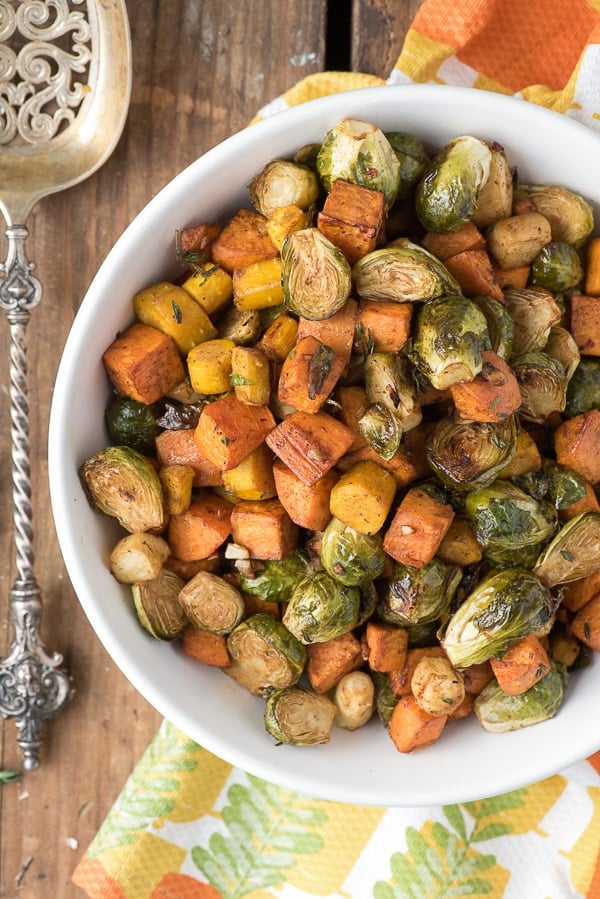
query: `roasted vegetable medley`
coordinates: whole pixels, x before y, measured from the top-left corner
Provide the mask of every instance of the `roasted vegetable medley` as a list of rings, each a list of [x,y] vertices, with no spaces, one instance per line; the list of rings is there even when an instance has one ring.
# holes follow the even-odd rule
[[[352,730],[379,716],[400,753],[430,745],[454,722],[474,714],[486,730],[500,732],[538,723],[558,713],[570,673],[588,664],[600,645],[600,253],[591,203],[561,185],[523,183],[502,146],[465,134],[436,149],[403,132],[384,132],[371,123],[346,118],[293,158],[271,160],[249,185],[247,206],[223,222],[185,223],[173,246],[180,273],[174,280],[150,285],[132,298],[134,322],[107,347],[102,360],[114,393],[106,409],[107,445],[81,464],[81,480],[91,505],[120,522],[124,532],[108,562],[115,579],[129,586],[140,624],[156,639],[179,641],[182,653],[221,670],[264,701],[264,726],[277,742],[303,745],[328,742],[333,725]]]

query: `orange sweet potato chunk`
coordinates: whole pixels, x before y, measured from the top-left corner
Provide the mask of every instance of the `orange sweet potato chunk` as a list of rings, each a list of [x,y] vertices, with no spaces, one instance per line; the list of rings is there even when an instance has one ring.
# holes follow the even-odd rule
[[[234,506],[231,516],[231,531],[234,542],[246,548],[252,558],[268,560],[278,560],[295,551],[298,539],[298,529],[278,499],[259,501],[241,501]]]
[[[283,403],[305,412],[314,413],[320,410],[334,388],[346,365],[344,359],[334,353],[332,349],[310,334],[300,339],[284,361],[279,378],[278,389],[279,400]]]
[[[440,503],[419,487],[411,487],[400,504],[384,537],[384,550],[397,561],[413,567],[421,567],[429,562],[434,556],[454,517],[454,511],[450,505]]]
[[[383,301],[361,300],[358,315],[358,320],[363,340],[367,347],[372,346],[376,352],[388,352],[395,353],[402,349],[409,337],[412,318],[412,304]]]
[[[276,422],[268,406],[254,406],[240,402],[234,394],[229,394],[207,405],[202,412],[193,437],[201,453],[221,471],[228,471],[239,465],[250,453],[261,445],[270,431],[275,428]]]
[[[307,336],[312,336],[322,343],[330,347],[336,355],[342,358],[345,363],[349,362],[352,351],[358,308],[356,300],[350,298],[338,312],[326,319],[320,320],[311,320],[300,317],[298,324],[298,332],[297,337],[298,341]]]
[[[361,644],[354,634],[350,632],[322,643],[315,643],[307,645],[307,660],[306,673],[311,686],[315,692],[322,694],[333,688],[344,675],[361,667],[364,663]]]
[[[363,256],[375,249],[382,239],[385,221],[386,205],[385,197],[382,192],[366,188],[338,179],[334,183],[317,218],[318,229],[335,245],[340,249],[351,265]]]
[[[174,430],[166,429],[156,437],[156,450],[158,460],[161,466],[177,464],[187,465],[194,469],[193,487],[212,486],[221,486],[223,482],[221,471],[199,451],[194,435],[194,428],[189,429]]]
[[[600,410],[594,408],[588,412],[577,415],[563,422],[555,431],[554,442],[557,461],[561,464],[569,466],[573,468],[593,485],[600,482]]]
[[[212,261],[231,274],[238,268],[243,268],[255,262],[266,260],[277,257],[280,253],[268,234],[267,225],[267,218],[254,210],[240,209],[230,220],[217,237],[212,242],[211,247]]]
[[[137,321],[120,335],[115,340],[105,351],[102,358],[108,377],[117,393],[142,403],[151,404],[157,401],[185,378],[184,366],[173,338],[153,327]]]
[[[419,707],[412,694],[401,697],[395,707],[389,722],[389,733],[397,749],[401,752],[406,753],[432,744],[440,737],[447,721],[447,716],[433,717]]]
[[[232,508],[231,504],[216,495],[207,493],[189,507],[186,512],[170,517],[168,529],[168,541],[174,556],[183,561],[191,561],[210,558],[227,539],[231,530],[230,521]]]
[[[273,465],[273,471],[278,498],[286,510],[291,519],[298,525],[309,530],[320,531],[324,530],[331,518],[330,507],[330,498],[332,489],[339,479],[339,474],[334,468],[310,486],[301,481],[281,460],[276,459]]]
[[[304,483],[311,486],[328,472],[346,452],[353,441],[354,435],[345,425],[323,412],[311,413],[297,411],[288,416],[273,430],[265,438],[267,444],[272,450],[296,475]]]

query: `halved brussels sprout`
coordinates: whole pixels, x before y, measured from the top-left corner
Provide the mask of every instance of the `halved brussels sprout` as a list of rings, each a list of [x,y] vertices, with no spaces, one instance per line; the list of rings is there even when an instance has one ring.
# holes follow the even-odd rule
[[[219,322],[219,334],[221,338],[233,340],[238,345],[245,346],[253,344],[259,338],[261,331],[261,316],[259,310],[254,309],[244,310],[231,307],[225,313]]]
[[[509,288],[504,291],[506,309],[513,320],[514,326],[513,344],[512,351],[515,356],[543,349],[548,339],[551,328],[559,323],[561,319],[561,311],[553,295],[543,288],[525,288],[521,289]]]
[[[266,698],[264,716],[265,730],[280,743],[303,746],[327,743],[330,738],[330,733],[337,710],[335,704],[327,697],[301,687],[292,686],[271,692]]]
[[[321,549],[320,556],[323,567],[335,579],[348,586],[359,586],[370,583],[382,574],[385,566],[385,556],[380,535],[369,535],[360,533],[350,526],[333,517],[321,536]]]
[[[462,577],[461,569],[457,566],[447,565],[434,557],[430,562],[419,568],[415,568],[399,563],[395,564],[377,606],[378,616],[384,621],[406,627],[425,624],[439,619],[449,608]]]
[[[158,432],[157,419],[162,410],[162,404],[149,405],[123,396],[113,396],[110,401],[105,412],[105,420],[108,432],[113,444],[129,446],[144,454],[152,454],[155,450],[155,438]]]
[[[298,149],[294,155],[294,162],[307,166],[316,171],[318,153],[321,147],[321,143],[310,143],[304,145]]]
[[[236,588],[218,575],[205,571],[200,571],[182,587],[179,596],[180,602],[189,620],[194,626],[218,635],[227,635],[241,621],[245,610],[243,598]]]
[[[550,671],[539,681],[524,693],[516,695],[509,695],[502,690],[495,679],[489,682],[475,700],[474,711],[483,728],[489,732],[498,733],[507,732],[537,724],[554,716],[562,704],[567,677],[566,671],[563,665],[553,662]]]
[[[583,197],[563,187],[552,185],[519,184],[514,193],[516,211],[522,212],[534,210],[542,214],[551,223],[553,241],[563,241],[577,247],[581,246],[588,236],[592,233],[594,226],[594,216],[592,207]]]
[[[282,269],[282,282],[285,306],[299,315],[310,320],[322,320],[330,317],[340,310],[350,295],[351,285],[351,269],[343,253],[316,228],[305,228],[291,233],[285,240],[281,249]]]
[[[392,353],[375,352],[367,355],[364,365],[364,381],[368,399],[373,404],[386,406],[400,421],[403,432],[408,431],[420,424],[422,419],[421,409],[417,397],[417,390],[409,372],[408,361]]]
[[[531,283],[544,287],[554,293],[561,293],[567,290],[574,288],[581,283],[584,274],[578,252],[572,245],[562,241],[553,241],[541,249],[533,260],[531,270]]]
[[[526,568],[512,567],[491,574],[484,578],[467,597],[450,619],[440,642],[453,665],[459,669],[483,662],[506,651],[510,645],[528,635],[545,630],[552,623],[559,601],[539,578]]]
[[[227,637],[227,647],[231,662],[223,671],[254,694],[267,694],[270,690],[294,685],[299,679],[306,663],[306,648],[276,617],[264,613],[257,613],[242,621]]]
[[[483,367],[483,351],[491,347],[485,315],[475,302],[460,295],[448,295],[425,303],[419,311],[416,324],[416,330],[412,348],[412,361],[436,389],[444,390],[456,383],[473,380]]]
[[[567,378],[562,364],[546,353],[538,351],[526,353],[513,358],[511,362],[511,367],[519,385],[522,401],[519,413],[524,419],[542,424],[552,412],[563,412],[566,402]]]
[[[514,330],[514,322],[504,304],[493,297],[484,295],[472,298],[484,314],[487,323],[491,349],[505,360],[509,359],[512,353]]]
[[[484,558],[496,565],[515,565],[526,566],[534,564],[543,545],[549,541],[556,531],[557,519],[555,509],[550,503],[537,500],[509,481],[498,479],[488,486],[470,491],[465,500],[465,509],[478,541],[484,550]]]
[[[131,533],[162,529],[164,522],[163,495],[159,477],[151,461],[133,448],[125,446],[111,446],[100,450],[81,465],[79,473],[88,500],[93,507],[107,515],[116,518],[122,526]]]
[[[550,587],[560,584],[564,584],[581,578],[600,570],[600,512],[590,511],[576,516],[564,525],[540,555],[533,569],[534,574]]]
[[[462,490],[490,484],[514,455],[517,442],[517,422],[514,414],[501,422],[495,423],[456,420],[451,416],[441,419],[435,426],[430,436],[426,451],[428,463],[440,480],[447,486]]]
[[[156,639],[170,641],[179,635],[188,623],[188,618],[178,596],[185,582],[176,573],[163,568],[155,579],[132,585],[132,595],[135,608],[141,626]]]
[[[383,725],[387,727],[390,721],[393,711],[399,700],[399,696],[394,692],[388,673],[376,672],[372,672],[372,676],[375,688],[375,708],[378,716]]]
[[[437,232],[455,231],[473,216],[477,206],[479,191],[489,178],[492,153],[489,145],[475,137],[468,135],[464,135],[452,140],[437,154],[425,173],[417,188],[416,203],[417,214],[422,224],[427,230]]]
[[[567,417],[572,417],[582,413],[588,412],[592,409],[600,409],[600,360],[582,358],[579,364],[573,373],[567,388],[566,404],[564,412]]]
[[[437,258],[423,248],[401,238],[401,241],[373,251],[360,258],[352,267],[352,275],[358,295],[364,299],[397,302],[417,302],[432,299],[447,293],[460,293],[460,287],[454,278]]]
[[[394,150],[382,131],[375,125],[354,119],[347,118],[340,121],[326,133],[317,156],[317,171],[326,190],[330,191],[334,181],[340,179],[368,188],[381,191],[385,195],[388,206],[392,206],[397,196],[400,182],[400,164]]]
[[[412,135],[402,132],[385,132],[385,136],[391,145],[400,165],[400,173],[398,199],[402,199],[406,197],[412,192],[423,175],[431,160],[423,143]]]
[[[290,599],[282,619],[284,626],[303,644],[325,642],[350,631],[356,626],[359,618],[361,599],[360,589],[353,586],[347,586],[323,570],[306,577],[297,585]]]
[[[257,597],[265,602],[288,602],[296,586],[307,575],[307,563],[301,554],[297,552],[288,555],[279,560],[266,560],[261,562],[259,567],[255,568],[253,576],[242,574],[240,578],[240,589],[244,592]]]
[[[489,175],[486,181],[479,190],[477,198],[477,204],[471,220],[479,229],[485,229],[496,221],[509,217],[512,211],[513,185],[513,177],[504,148],[499,144],[494,142],[490,146],[491,155]]]
[[[560,325],[556,325],[551,328],[547,342],[543,351],[559,362],[563,367],[565,371],[565,377],[569,383],[581,360],[579,349],[571,333]]]
[[[400,447],[403,430],[401,421],[389,408],[381,404],[374,404],[368,408],[364,415],[358,420],[358,427],[361,435],[372,448],[384,459],[388,461],[394,457]]]
[[[308,209],[319,197],[320,187],[316,173],[310,167],[284,159],[273,159],[252,180],[249,187],[251,201],[256,210],[269,218],[277,208],[292,205],[299,207],[304,210]]]

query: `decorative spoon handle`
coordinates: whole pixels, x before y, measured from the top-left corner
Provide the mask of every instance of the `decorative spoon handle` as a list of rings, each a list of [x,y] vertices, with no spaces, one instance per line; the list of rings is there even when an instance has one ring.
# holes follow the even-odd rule
[[[25,252],[25,242],[28,232],[25,225],[12,225],[6,231],[8,242],[8,256],[5,264],[0,264],[0,306],[5,312],[10,328],[10,387],[13,511],[15,532],[16,578],[10,593],[10,619],[14,632],[9,654],[0,661],[0,716],[15,719],[19,737],[17,741],[23,752],[25,770],[38,768],[42,732],[45,720],[54,717],[70,697],[71,685],[67,673],[59,667],[63,660],[60,654],[47,655],[39,635],[42,607],[40,592],[34,574],[33,520],[31,498],[29,429],[29,409],[27,395],[27,357],[26,330],[31,311],[41,300],[41,284],[31,274],[34,265],[28,261]]]

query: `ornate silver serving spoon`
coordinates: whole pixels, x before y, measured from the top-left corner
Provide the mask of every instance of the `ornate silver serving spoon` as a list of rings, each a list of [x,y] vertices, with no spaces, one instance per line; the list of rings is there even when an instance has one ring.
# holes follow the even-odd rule
[[[10,592],[10,618],[14,635],[7,657],[0,658],[0,716],[15,719],[25,770],[37,768],[44,722],[57,714],[71,695],[71,682],[59,653],[47,654],[39,635],[42,608],[41,593],[34,575],[33,517],[31,499],[26,330],[31,311],[41,299],[41,284],[30,274],[34,267],[25,254],[26,221],[34,205],[43,197],[67,188],[85,179],[103,164],[115,148],[126,119],[131,87],[131,56],[129,28],[124,0],[0,0],[0,209],[5,219],[8,248],[6,263],[0,265],[0,307],[5,310],[10,329],[10,387],[13,506],[16,578]]]

